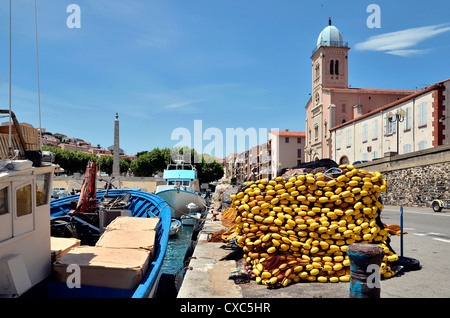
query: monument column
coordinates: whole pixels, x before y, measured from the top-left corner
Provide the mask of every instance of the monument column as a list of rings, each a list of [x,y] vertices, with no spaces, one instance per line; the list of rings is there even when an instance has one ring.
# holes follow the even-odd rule
[[[115,177],[119,177],[120,175],[120,157],[119,136],[119,118],[118,113],[116,113],[114,129],[114,137],[113,164],[113,169],[112,176]]]

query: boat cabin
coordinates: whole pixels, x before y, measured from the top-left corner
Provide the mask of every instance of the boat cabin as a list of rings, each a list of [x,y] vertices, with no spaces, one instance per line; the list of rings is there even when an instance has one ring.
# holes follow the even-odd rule
[[[39,167],[33,167],[31,161],[25,160],[0,160],[0,297],[12,297],[20,295],[49,276],[51,269],[50,217],[49,213],[51,188],[55,166],[50,164],[44,164]]]
[[[197,177],[195,168],[193,165],[184,163],[184,161],[180,160],[176,160],[174,164],[169,164],[164,171],[163,175],[163,179],[167,181],[166,186],[161,186],[160,189],[173,188],[184,189],[189,188],[195,191],[199,191],[199,183]]]

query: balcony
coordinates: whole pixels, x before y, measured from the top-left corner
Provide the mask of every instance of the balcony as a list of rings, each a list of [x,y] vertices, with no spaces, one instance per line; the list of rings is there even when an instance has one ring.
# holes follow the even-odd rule
[[[319,48],[323,46],[330,47],[348,47],[348,42],[340,41],[322,41],[322,44],[317,46],[312,52],[312,55],[314,55],[314,54]]]

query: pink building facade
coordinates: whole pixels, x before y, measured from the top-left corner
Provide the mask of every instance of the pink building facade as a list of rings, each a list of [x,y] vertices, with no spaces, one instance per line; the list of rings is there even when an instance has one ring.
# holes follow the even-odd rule
[[[348,84],[349,44],[344,42],[341,33],[331,22],[320,34],[315,48],[311,57],[312,63],[312,94],[306,105],[306,137],[305,158],[307,162],[327,158],[333,159],[331,148],[330,129],[345,122],[352,120],[411,94],[416,92],[412,90],[374,89],[366,88],[350,88]]]

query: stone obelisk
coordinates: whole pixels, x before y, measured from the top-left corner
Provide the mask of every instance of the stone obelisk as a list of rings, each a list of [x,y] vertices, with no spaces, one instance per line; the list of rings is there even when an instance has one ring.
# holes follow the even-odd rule
[[[119,136],[119,118],[118,113],[116,113],[114,129],[114,140],[113,161],[113,169],[112,176],[115,177],[119,177],[120,175],[120,157]]]

